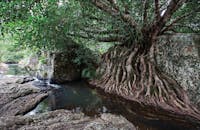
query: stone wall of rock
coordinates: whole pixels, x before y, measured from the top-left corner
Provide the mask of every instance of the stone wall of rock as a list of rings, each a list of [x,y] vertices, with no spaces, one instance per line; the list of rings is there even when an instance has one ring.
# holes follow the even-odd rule
[[[43,62],[40,61],[38,57],[40,56],[35,56],[31,57],[26,61],[21,62],[20,65],[20,66],[24,68],[28,71],[30,75],[36,77],[41,80],[48,80],[52,83],[58,83],[58,84],[67,82],[77,80],[81,78],[81,67],[75,64],[73,61],[74,60],[76,56],[75,51],[75,47],[74,49],[73,46],[69,50],[57,52],[46,52],[42,54],[43,60]]]
[[[50,57],[51,63],[51,69],[52,69],[50,73],[51,73],[49,78],[51,83],[59,83],[57,84],[64,83],[70,81],[79,80],[81,77],[81,67],[74,63],[73,60],[74,60],[76,56],[74,51],[69,52],[71,53],[67,52],[59,52],[52,54],[51,59]],[[72,49],[73,51],[73,48]]]
[[[166,72],[175,79],[176,79],[179,84],[181,84],[188,93],[193,102],[199,106],[200,109],[200,35],[194,34],[177,34],[175,35],[170,35],[161,37],[159,41],[158,53],[157,60],[159,65],[162,70]]]
[[[0,117],[22,115],[33,109],[41,101],[48,96],[48,94],[44,92],[41,91],[43,90],[37,87],[36,87],[32,84],[34,79],[30,77],[23,77],[9,76],[5,76],[0,78]]]
[[[82,113],[73,113],[69,111],[65,110],[58,110],[50,112],[35,115],[33,116],[14,116],[0,117],[0,129],[3,130],[54,130],[136,130],[136,127],[127,120],[124,117],[110,114],[101,114],[100,117],[94,118],[86,116]]]

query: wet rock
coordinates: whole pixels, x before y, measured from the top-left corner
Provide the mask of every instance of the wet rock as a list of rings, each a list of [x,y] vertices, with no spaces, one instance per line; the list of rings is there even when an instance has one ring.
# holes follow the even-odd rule
[[[27,83],[34,80],[34,78],[30,77],[25,77],[23,78],[22,78],[16,81],[16,83],[22,84]]]
[[[49,112],[32,116],[18,116],[0,117],[0,129],[4,130],[13,129],[17,129],[22,130],[27,129],[32,130],[36,130],[40,129],[45,130],[73,130],[136,130],[136,129],[133,124],[132,124],[123,117],[110,114],[103,114],[99,117],[95,118],[93,118],[86,116],[82,113],[73,113],[69,111],[65,110],[57,110],[55,111]]]
[[[1,74],[5,73],[8,69],[8,65],[4,63],[0,63],[0,74]]]
[[[27,78],[23,77],[18,77],[12,76],[14,77],[8,77],[4,76],[4,77],[0,79],[0,116],[7,116],[22,115],[34,108],[39,102],[47,96],[47,94],[46,93],[42,93],[40,89],[32,85],[32,82],[29,82],[21,84],[22,83],[18,81],[24,80],[25,78],[27,82]],[[29,77],[28,79],[30,79]]]
[[[181,84],[188,93],[189,96],[191,100],[194,104],[198,105],[198,106],[200,110],[200,86],[200,56],[200,36],[196,34],[177,34],[175,35],[171,35],[162,37],[158,49],[158,53],[157,60],[159,65],[162,70],[166,72],[172,77],[180,84]]]

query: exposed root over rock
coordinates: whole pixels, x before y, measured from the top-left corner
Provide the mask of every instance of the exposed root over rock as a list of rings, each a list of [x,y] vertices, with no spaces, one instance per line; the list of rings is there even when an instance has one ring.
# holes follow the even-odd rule
[[[143,50],[139,47],[135,46],[131,48],[124,47],[120,46],[115,46],[102,56],[103,63],[101,67],[99,67],[98,72],[100,74],[100,78],[96,80],[92,81],[92,84],[102,88],[107,92],[116,94],[121,96],[127,99],[148,105],[161,108],[178,114],[190,116],[200,120],[200,113],[190,102],[185,90],[173,79],[157,68],[155,58],[155,51],[153,46],[148,52]]]

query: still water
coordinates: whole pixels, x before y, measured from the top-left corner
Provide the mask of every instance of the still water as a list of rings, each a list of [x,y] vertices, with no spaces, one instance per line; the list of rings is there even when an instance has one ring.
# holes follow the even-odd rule
[[[102,91],[97,89],[91,88],[86,82],[82,81],[75,81],[77,82],[73,82],[67,83],[63,85],[51,85],[53,86],[57,86],[51,89],[48,97],[41,102],[34,110],[30,111],[27,115],[33,115],[37,113],[43,113],[43,112],[55,110],[60,109],[64,109],[71,110],[78,113],[78,112],[82,112],[89,116],[93,116],[93,117],[97,116],[102,113],[111,113],[124,116],[127,119],[133,123],[138,129],[143,130],[195,130],[200,129],[196,126],[190,126],[192,125],[187,126],[187,124],[181,124],[178,122],[172,120],[174,119],[168,119],[162,120],[155,116],[155,114],[153,118],[149,118],[144,116],[145,110],[132,103],[127,102],[123,99],[106,94]]]
[[[46,83],[42,81],[37,80],[33,83],[37,86],[45,90],[50,88],[49,92],[49,96],[37,105],[33,110],[25,115],[33,115],[45,112],[50,111],[61,109],[65,109],[70,110],[77,113],[82,112],[87,115],[92,117],[98,116],[102,113],[112,113],[118,115],[122,115],[136,126],[140,130],[200,130],[199,126],[195,124],[191,124],[192,121],[189,120],[184,123],[177,122],[172,118],[161,118],[154,113],[154,116],[146,116],[151,114],[151,110],[147,107],[141,107],[136,104],[132,102],[129,102],[121,98],[111,95],[105,93],[101,90],[95,89],[83,81],[79,81],[67,83],[62,85],[50,84]],[[9,70],[4,74],[9,75],[27,75],[28,73],[24,70],[16,65],[9,65]]]

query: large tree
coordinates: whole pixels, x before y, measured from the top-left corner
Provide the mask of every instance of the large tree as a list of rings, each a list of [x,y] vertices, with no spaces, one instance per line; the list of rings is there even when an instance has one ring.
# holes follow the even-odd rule
[[[165,73],[161,71],[157,65],[156,58],[156,47],[158,43],[159,36],[176,31],[199,31],[199,23],[194,21],[199,18],[199,2],[194,0],[89,0],[82,2],[80,1],[82,8],[82,19],[85,19],[84,28],[80,28],[80,32],[70,32],[71,36],[75,35],[83,38],[94,39],[103,42],[113,42],[118,43],[102,56],[102,64],[99,68],[100,77],[92,82],[102,88],[107,92],[117,94],[127,99],[148,105],[162,108],[166,110],[175,112],[178,114],[188,115],[200,119],[200,113],[190,102],[185,90],[172,78]],[[180,29],[180,27],[184,27],[186,29]],[[193,18],[191,21],[191,15]]]
[[[200,120],[200,113],[190,102],[185,90],[173,79],[158,68],[156,61],[156,47],[158,43],[159,36],[177,31],[182,32],[189,32],[194,31],[199,32],[199,23],[200,17],[199,12],[200,8],[200,4],[198,0],[67,0],[30,0],[27,2],[20,0],[14,1],[0,2],[1,8],[0,7],[2,17],[1,21],[1,25],[9,23],[13,21],[16,23],[16,16],[17,14],[17,19],[23,22],[16,28],[22,32],[25,32],[25,40],[28,39],[31,41],[24,43],[31,45],[40,44],[39,47],[49,42],[48,46],[55,46],[51,43],[58,44],[53,40],[57,39],[62,41],[62,37],[71,37],[76,39],[81,38],[81,39],[94,40],[100,42],[111,42],[115,43],[115,46],[109,49],[102,57],[102,65],[100,65],[99,70],[100,77],[92,82],[103,89],[107,92],[115,93],[128,99],[134,101],[155,107],[160,107],[166,110],[175,112],[179,114],[192,116]],[[41,28],[46,29],[48,30],[41,30]],[[15,3],[19,3],[18,7]]]

